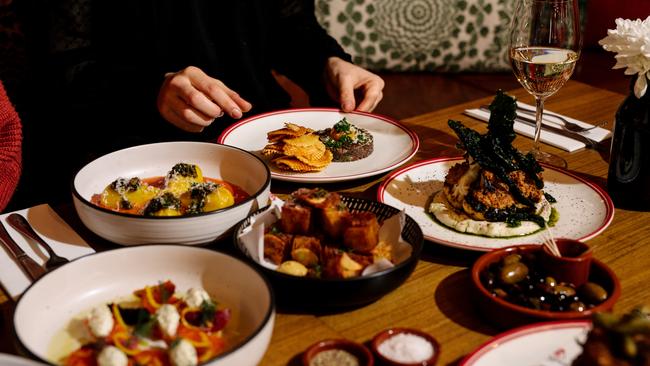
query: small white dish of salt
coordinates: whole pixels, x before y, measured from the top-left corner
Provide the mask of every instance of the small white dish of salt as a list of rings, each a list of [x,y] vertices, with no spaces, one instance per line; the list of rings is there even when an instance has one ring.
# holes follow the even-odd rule
[[[439,346],[436,340],[428,334],[418,330],[402,328],[390,328],[379,333],[372,339],[372,348],[379,359],[381,359],[383,364],[394,366],[427,365],[434,365],[438,357],[439,350]]]

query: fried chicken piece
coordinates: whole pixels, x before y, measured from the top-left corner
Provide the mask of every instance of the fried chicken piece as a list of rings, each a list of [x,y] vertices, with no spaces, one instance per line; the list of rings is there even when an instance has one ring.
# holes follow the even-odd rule
[[[312,210],[309,206],[304,206],[292,200],[288,200],[283,206],[280,221],[280,228],[284,233],[293,234],[308,234],[311,224]]]
[[[343,203],[338,203],[340,204],[325,208],[321,211],[320,222],[326,235],[333,239],[337,239],[341,237],[344,229],[344,225],[348,222],[350,214],[347,208]]]
[[[375,214],[370,212],[358,212],[354,213],[351,213],[347,220],[347,225],[343,231],[343,244],[347,247],[355,250],[361,253],[370,253],[375,247],[379,240],[378,234],[380,227]]]
[[[268,260],[277,265],[281,264],[286,257],[288,253],[288,249],[291,248],[292,235],[290,235],[278,232],[269,232],[264,235],[264,255]]]

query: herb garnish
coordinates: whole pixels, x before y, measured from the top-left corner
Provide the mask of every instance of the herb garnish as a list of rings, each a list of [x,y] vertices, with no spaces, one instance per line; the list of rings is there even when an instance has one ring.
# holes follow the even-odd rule
[[[203,326],[208,324],[213,321],[215,316],[216,310],[216,306],[213,302],[208,300],[204,300],[201,305],[200,308],[201,313],[200,314],[200,324]]]
[[[149,312],[141,308],[137,314],[137,320],[134,329],[134,334],[142,338],[150,338],[156,321],[156,317],[151,315]]]
[[[333,126],[334,129],[338,132],[349,132],[351,127],[351,125],[347,120],[345,117],[342,119]]]

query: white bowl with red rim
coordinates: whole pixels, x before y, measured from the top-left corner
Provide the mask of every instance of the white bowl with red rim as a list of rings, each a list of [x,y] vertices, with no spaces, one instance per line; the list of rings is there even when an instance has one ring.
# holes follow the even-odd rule
[[[87,164],[76,173],[72,185],[72,193],[74,206],[81,220],[86,227],[99,236],[114,243],[122,245],[153,244],[179,244],[194,245],[208,243],[228,234],[235,225],[250,213],[269,204],[271,176],[268,168],[262,160],[249,152],[235,147],[211,143],[191,142],[167,142],[137,146],[109,153]],[[119,177],[128,178],[134,177],[145,178],[164,176],[176,164],[181,162],[198,165],[206,177],[223,180],[238,186],[249,194],[248,198],[232,206],[214,211],[188,216],[158,217],[148,217],[118,212],[97,206],[91,202],[92,196],[101,192],[112,182]]]
[[[110,250],[81,257],[44,275],[32,284],[19,299],[14,314],[14,326],[17,340],[29,356],[44,362],[60,365],[60,359],[75,349],[64,349],[75,344],[65,341],[59,343],[55,337],[66,337],[63,330],[68,328],[72,319],[96,307],[124,299],[136,290],[168,280],[175,284],[177,293],[179,297],[191,288],[203,288],[219,306],[230,309],[231,317],[223,331],[226,349],[223,353],[201,365],[224,366],[257,365],[268,348],[274,326],[275,312],[274,295],[269,283],[261,273],[248,264],[229,255],[205,248],[177,245],[141,245]]]

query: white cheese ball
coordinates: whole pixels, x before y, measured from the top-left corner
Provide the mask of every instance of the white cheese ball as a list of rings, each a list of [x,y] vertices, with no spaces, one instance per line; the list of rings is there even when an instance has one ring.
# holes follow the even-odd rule
[[[175,336],[180,320],[180,316],[176,308],[172,305],[168,304],[164,304],[156,311],[156,315],[157,321],[162,331],[166,336],[171,337]]]
[[[108,336],[113,329],[114,321],[112,314],[110,310],[107,306],[103,305],[92,309],[88,317],[88,325],[92,334],[96,337],[100,338]]]
[[[177,366],[193,366],[197,365],[198,361],[197,353],[195,348],[191,343],[184,339],[180,339],[180,341],[170,350],[169,354],[171,361],[172,365]]]
[[[124,354],[121,350],[114,346],[107,346],[102,349],[97,358],[98,366],[128,366],[128,359],[125,353]]]
[[[196,308],[200,307],[203,302],[206,301],[210,302],[211,300],[209,295],[206,291],[201,288],[192,288],[188,290],[185,299],[185,301],[188,306],[192,308]]]

